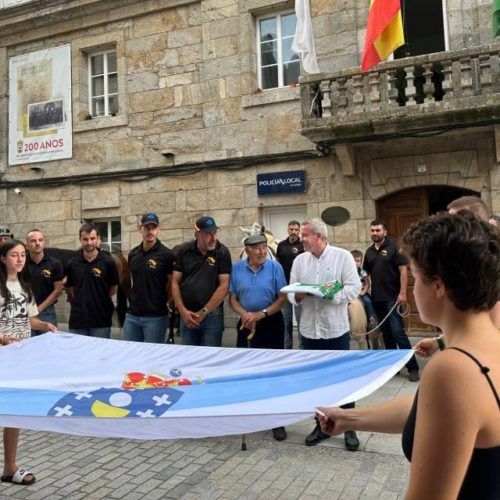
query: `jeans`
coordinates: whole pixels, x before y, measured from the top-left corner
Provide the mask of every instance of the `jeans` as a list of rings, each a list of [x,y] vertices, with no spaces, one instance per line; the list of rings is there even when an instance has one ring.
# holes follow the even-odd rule
[[[38,317],[41,321],[48,322],[57,326],[57,318],[54,305],[48,307],[38,314]],[[47,330],[31,330],[31,335],[32,337],[40,335],[47,332]]]
[[[285,349],[293,349],[293,315],[294,313],[297,323],[299,343],[300,347],[302,347],[302,338],[300,334],[300,320],[302,307],[301,305],[295,306],[288,301],[285,306],[282,310],[284,320],[285,328]]]
[[[303,336],[303,348],[306,350],[350,350],[350,333],[346,331],[346,333],[337,338],[323,339],[311,339]],[[353,402],[341,406],[341,408],[355,408],[355,403]]]
[[[412,349],[410,342],[404,330],[404,324],[400,315],[394,309],[385,322],[379,327],[383,334],[383,337],[386,349]],[[373,301],[373,305],[379,321],[382,321],[396,302],[395,300],[381,302]],[[420,371],[414,354],[406,365],[409,372]]]
[[[110,339],[111,327],[96,327],[94,328],[73,328],[69,329],[70,333],[88,336],[93,337],[101,338],[105,338]]]
[[[369,294],[363,294],[365,295],[360,295],[359,297],[363,303],[365,310],[366,316],[369,321],[372,317],[376,319],[376,313],[374,308],[372,302],[371,298]]]
[[[168,327],[168,316],[148,316],[140,317],[127,313],[125,319],[122,331],[123,331],[123,339],[129,341],[152,343],[157,343],[161,344],[165,343],[166,332]]]
[[[181,339],[183,345],[220,347],[221,345],[223,330],[223,319],[222,308],[218,307],[208,314],[203,320],[197,328],[187,328],[181,316],[180,321],[179,328]]]

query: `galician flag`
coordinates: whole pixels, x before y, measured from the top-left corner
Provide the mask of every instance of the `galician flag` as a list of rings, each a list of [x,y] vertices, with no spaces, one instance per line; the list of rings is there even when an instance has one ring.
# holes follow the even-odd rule
[[[371,0],[367,24],[364,50],[362,61],[362,71],[366,71],[385,59],[399,47],[405,43],[402,20],[400,0]]]
[[[494,0],[493,7],[493,18],[492,29],[493,37],[496,37],[500,35],[500,0]]]
[[[45,334],[0,348],[0,426],[31,429],[90,436],[147,439],[191,438],[248,433],[290,424],[312,416],[316,406],[340,405],[366,396],[380,387],[402,368],[412,355],[412,350],[348,351],[319,351],[224,348],[150,344],[94,338],[58,332]]]

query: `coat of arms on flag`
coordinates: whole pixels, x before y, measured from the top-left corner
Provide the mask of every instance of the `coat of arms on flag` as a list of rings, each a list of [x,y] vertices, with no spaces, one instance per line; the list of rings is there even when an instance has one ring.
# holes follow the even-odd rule
[[[160,417],[174,405],[182,397],[183,392],[167,387],[158,389],[148,388],[144,389],[126,390],[118,388],[103,388],[93,391],[85,392],[85,391],[69,393],[57,401],[48,412],[47,416],[67,417],[126,418],[124,417],[147,418]]]

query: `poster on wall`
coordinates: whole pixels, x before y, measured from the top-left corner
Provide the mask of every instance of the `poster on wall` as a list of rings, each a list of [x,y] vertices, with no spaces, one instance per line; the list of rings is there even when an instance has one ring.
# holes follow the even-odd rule
[[[71,56],[69,44],[9,58],[9,165],[15,165],[63,159],[72,157],[71,75]]]

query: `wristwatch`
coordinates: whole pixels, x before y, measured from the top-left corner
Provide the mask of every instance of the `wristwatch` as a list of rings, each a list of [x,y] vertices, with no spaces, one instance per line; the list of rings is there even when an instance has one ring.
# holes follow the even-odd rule
[[[269,315],[269,314],[267,310],[268,309],[263,309],[261,312],[266,316],[264,317],[268,317]]]
[[[202,314],[207,315],[209,312],[207,308],[205,307],[204,306],[201,310]]]

